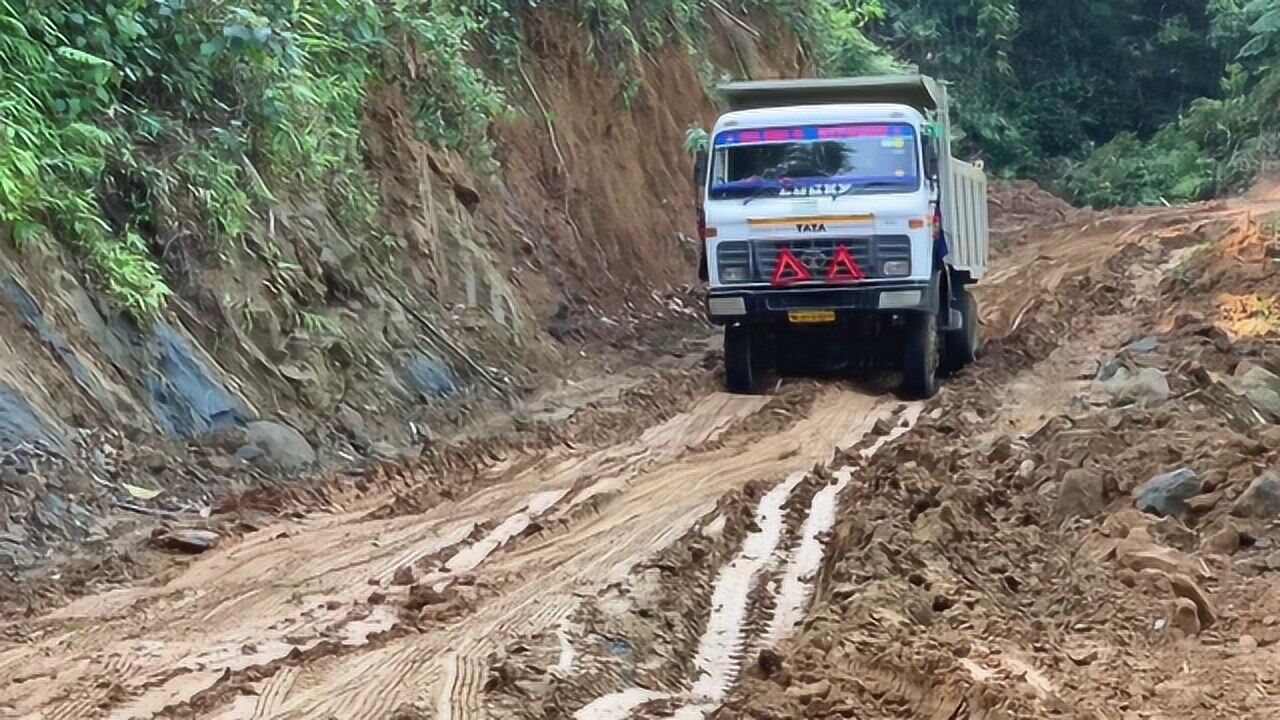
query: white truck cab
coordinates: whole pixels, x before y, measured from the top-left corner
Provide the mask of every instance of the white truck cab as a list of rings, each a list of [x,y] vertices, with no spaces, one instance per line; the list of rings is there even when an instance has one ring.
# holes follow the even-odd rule
[[[726,383],[731,391],[758,392],[769,369],[817,365],[828,370],[854,366],[892,366],[902,370],[905,393],[924,398],[936,392],[936,375],[971,362],[979,346],[977,309],[966,287],[984,275],[988,251],[984,176],[979,169],[950,157],[946,91],[930,79],[918,76],[733,83],[719,89],[731,108],[714,124],[707,153],[698,164],[708,316],[725,328]]]

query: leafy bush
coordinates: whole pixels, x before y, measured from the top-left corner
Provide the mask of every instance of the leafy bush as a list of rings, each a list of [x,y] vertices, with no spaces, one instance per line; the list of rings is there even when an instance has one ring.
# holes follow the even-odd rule
[[[1063,188],[1078,201],[1098,206],[1196,201],[1241,189],[1254,179],[1266,161],[1280,158],[1280,0],[1252,0],[1246,4],[1220,7],[1224,12],[1217,36],[1233,43],[1243,43],[1222,84],[1222,99],[1198,99],[1184,116],[1167,125],[1146,142],[1125,133],[1068,171],[1063,180]]]
[[[205,242],[234,242],[248,230],[252,217],[280,191],[299,190],[322,194],[354,233],[370,231],[377,202],[362,164],[361,126],[368,89],[376,82],[402,82],[416,103],[423,138],[446,147],[485,154],[488,122],[506,107],[500,89],[470,63],[471,38],[484,24],[470,8],[450,3],[373,2],[353,0],[284,3],[273,0],[54,0],[37,8],[11,0],[0,0],[0,60],[14,73],[0,91],[0,222],[12,226],[18,243],[54,237],[75,249],[104,288],[137,318],[160,311],[170,291],[151,250],[175,236],[193,234]],[[411,57],[415,71],[405,71],[404,57]]]
[[[240,241],[281,191],[321,195],[352,235],[373,232],[378,200],[363,164],[362,122],[371,88],[400,84],[424,140],[468,154],[478,165],[491,166],[490,122],[508,111],[502,81],[519,62],[523,44],[520,15],[540,0],[155,0],[0,0],[0,62],[10,71],[0,89],[0,224],[11,226],[17,243],[57,240],[74,250],[94,279],[132,315],[143,319],[160,311],[171,291],[155,252],[175,239],[209,250]],[[635,64],[648,49],[674,42],[695,50],[703,46],[711,0],[577,0],[568,6],[592,37],[595,57],[619,71],[624,102],[633,102],[642,90]],[[854,57],[882,57],[855,29],[878,4],[856,0],[736,0],[720,7],[778,10],[807,31],[828,64],[846,70]]]

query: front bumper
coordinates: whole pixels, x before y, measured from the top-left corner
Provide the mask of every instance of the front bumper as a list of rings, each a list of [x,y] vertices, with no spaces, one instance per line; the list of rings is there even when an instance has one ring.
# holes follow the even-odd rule
[[[708,292],[706,307],[710,322],[719,325],[741,322],[753,324],[787,323],[792,311],[833,311],[838,319],[862,315],[886,313],[894,314],[936,312],[938,294],[929,281],[898,281],[836,286],[809,286],[784,289],[762,288],[715,288]]]

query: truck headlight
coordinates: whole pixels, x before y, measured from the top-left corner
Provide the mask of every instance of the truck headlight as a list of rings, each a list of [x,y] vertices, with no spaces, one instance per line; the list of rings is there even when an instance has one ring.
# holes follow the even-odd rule
[[[729,267],[724,267],[720,268],[720,279],[726,283],[736,283],[745,282],[748,278],[747,268],[740,266],[733,266]]]
[[[905,260],[889,261],[884,263],[882,268],[884,276],[906,276],[910,274],[910,262]]]

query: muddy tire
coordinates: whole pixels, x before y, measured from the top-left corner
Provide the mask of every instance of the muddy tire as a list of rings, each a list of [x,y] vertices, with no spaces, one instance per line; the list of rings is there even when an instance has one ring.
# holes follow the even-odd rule
[[[904,359],[903,363],[901,393],[906,397],[912,399],[927,399],[936,394],[938,387],[937,377],[940,359],[940,345],[937,327],[937,316],[933,312],[909,315],[904,341]]]
[[[758,394],[763,390],[767,366],[766,357],[758,332],[747,326],[725,326],[724,344],[725,387],[728,392],[743,394]]]
[[[973,363],[977,359],[981,344],[981,335],[980,318],[976,298],[963,287],[959,289],[962,326],[958,331],[946,333],[943,344],[943,368],[946,373],[954,373]]]

